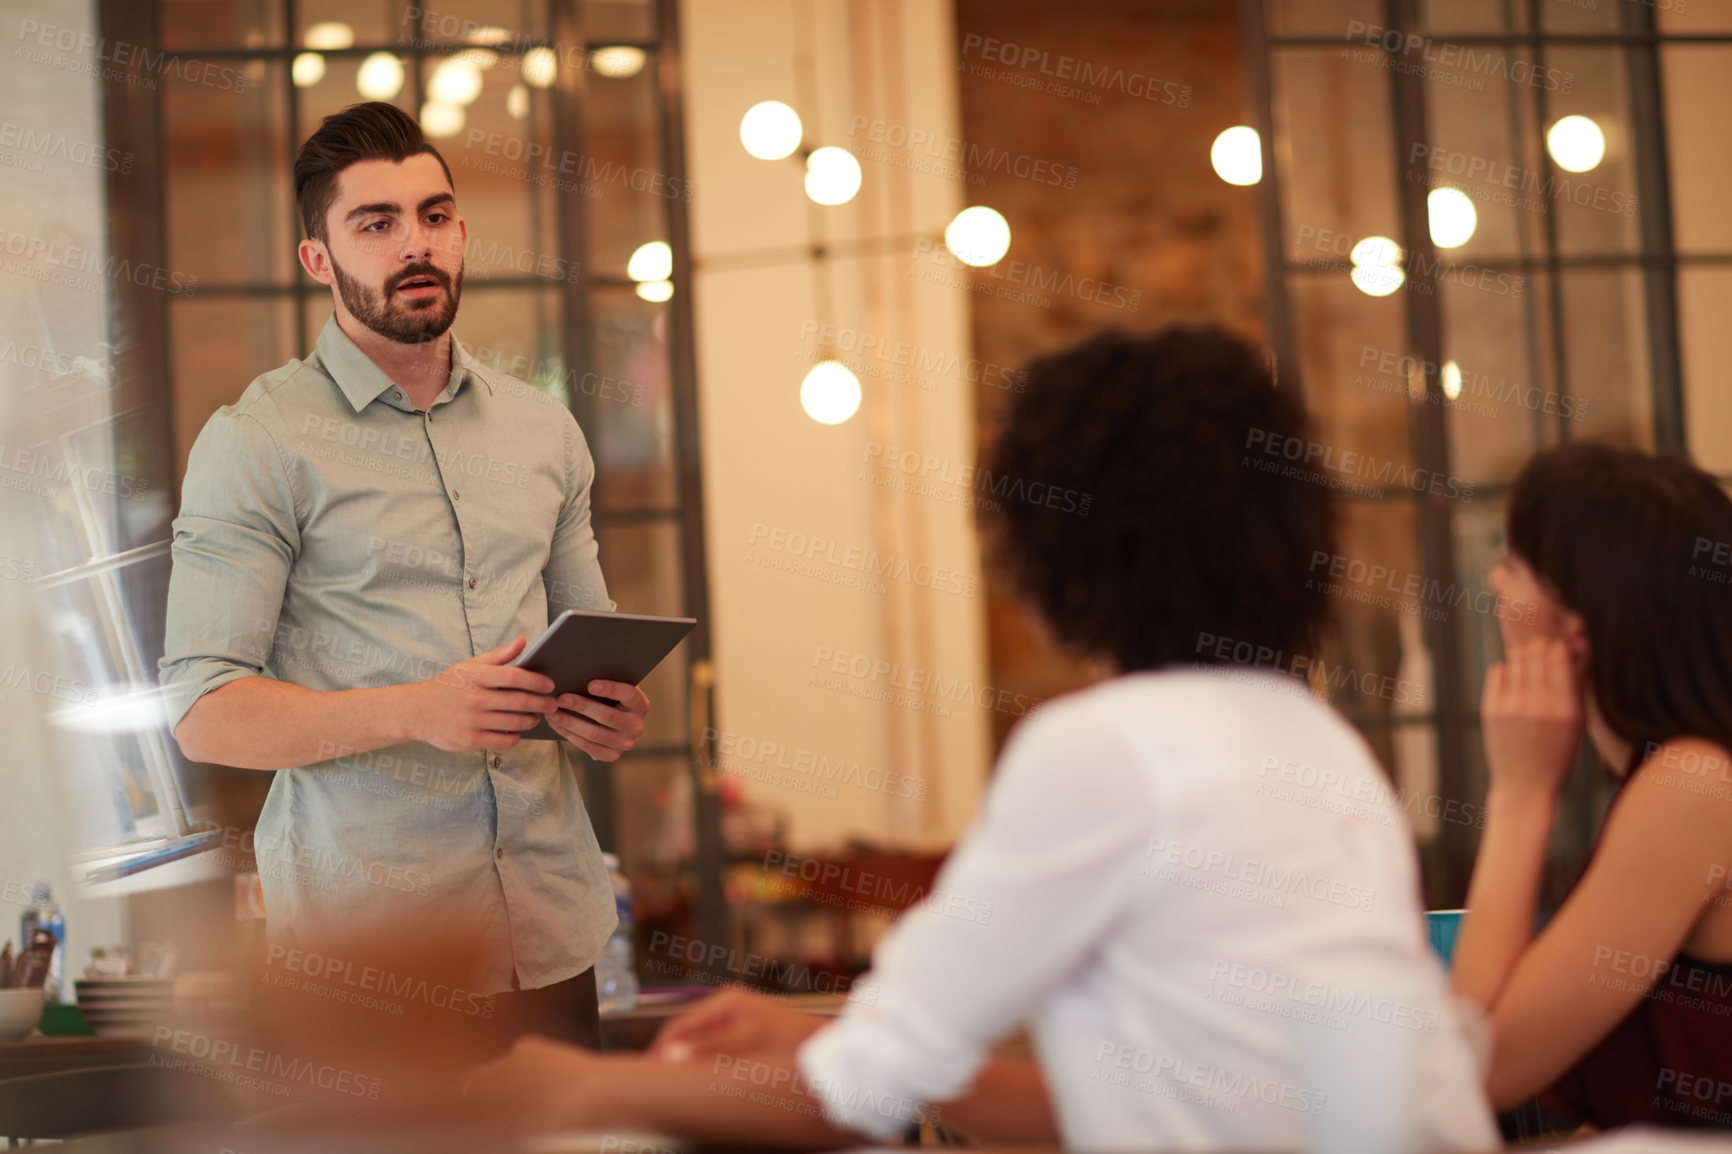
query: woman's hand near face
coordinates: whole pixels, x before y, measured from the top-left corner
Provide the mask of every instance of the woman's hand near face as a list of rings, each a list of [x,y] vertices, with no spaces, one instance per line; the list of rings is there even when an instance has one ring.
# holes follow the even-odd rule
[[[1555,797],[1573,768],[1584,729],[1582,682],[1565,641],[1541,636],[1512,647],[1503,662],[1489,666],[1482,695],[1481,716],[1491,788]]]

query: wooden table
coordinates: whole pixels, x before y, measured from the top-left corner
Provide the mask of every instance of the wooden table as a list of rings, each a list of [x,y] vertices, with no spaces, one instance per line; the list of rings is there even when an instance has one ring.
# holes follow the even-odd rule
[[[87,1036],[51,1037],[36,1035],[19,1042],[0,1043],[0,1079],[51,1073],[80,1068],[149,1062],[151,1052],[148,1038]]]
[[[688,1009],[711,990],[678,1002],[657,1002],[641,1005],[630,1011],[604,1013],[601,1017],[603,1049],[640,1051],[646,1048],[656,1032],[666,1021]],[[777,1001],[789,1008],[803,1011],[826,1019],[835,1017],[846,1003],[846,996],[839,994],[799,994],[778,996]]]

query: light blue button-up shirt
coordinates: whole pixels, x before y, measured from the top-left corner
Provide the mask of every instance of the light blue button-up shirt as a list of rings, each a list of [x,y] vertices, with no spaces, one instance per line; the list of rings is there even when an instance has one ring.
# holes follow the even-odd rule
[[[453,338],[449,384],[427,411],[420,411],[331,319],[312,356],[263,375],[209,419],[192,449],[175,522],[165,652],[159,668],[174,726],[201,695],[239,678],[261,674],[318,691],[374,687],[423,680],[523,633],[533,640],[564,609],[611,610],[591,522],[592,458],[579,425],[557,400],[473,360]],[[511,751],[450,753],[419,742],[363,753],[331,747],[329,761],[276,771],[254,838],[272,944],[315,946],[395,924],[478,928],[489,944],[478,993],[540,987],[578,974],[595,963],[617,922],[611,888],[564,742],[523,740]]]

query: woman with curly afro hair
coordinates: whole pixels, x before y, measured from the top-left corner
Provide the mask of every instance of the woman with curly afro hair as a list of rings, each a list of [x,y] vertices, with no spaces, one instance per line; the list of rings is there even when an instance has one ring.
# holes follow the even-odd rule
[[[1314,647],[1327,605],[1308,577],[1314,555],[1334,552],[1330,491],[1255,448],[1308,436],[1300,404],[1275,386],[1258,349],[1217,329],[1172,328],[1148,337],[1109,333],[1035,362],[982,466],[982,486],[1004,496],[985,527],[990,547],[1015,587],[1061,642],[1110,671],[1099,684],[1047,703],[1011,735],[977,816],[924,899],[886,933],[842,1015],[830,1025],[753,994],[717,994],[666,1027],[647,1059],[602,1058],[535,1040],[477,1074],[474,1091],[556,1126],[632,1124],[722,1143],[880,1141],[925,1118],[980,1141],[1057,1143],[1074,1149],[1337,1149],[1492,1149],[1498,1136],[1440,967],[1426,947],[1413,840],[1375,759],[1358,733],[1293,675]],[[989,1057],[994,1042],[1021,1026],[1030,1030],[1036,1062]]]

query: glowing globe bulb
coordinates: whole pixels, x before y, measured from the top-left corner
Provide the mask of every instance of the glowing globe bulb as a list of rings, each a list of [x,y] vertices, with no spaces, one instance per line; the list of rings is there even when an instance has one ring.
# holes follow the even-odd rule
[[[291,77],[295,86],[304,88],[314,86],[322,80],[326,72],[326,63],[323,56],[317,52],[302,52],[295,56],[291,65]]]
[[[1211,149],[1211,163],[1218,176],[1227,183],[1242,186],[1259,184],[1262,173],[1262,159],[1260,137],[1256,130],[1247,126],[1234,126],[1217,135]]]
[[[854,373],[841,363],[833,360],[818,362],[808,373],[801,384],[800,396],[802,407],[809,417],[822,424],[835,425],[847,420],[858,410],[862,395],[860,384]]]
[[[753,105],[741,119],[740,132],[742,144],[748,153],[756,158],[768,160],[782,159],[790,155],[799,147],[803,133],[803,126],[798,115],[790,106],[778,101],[766,101]]]
[[[671,247],[665,242],[653,241],[639,246],[628,260],[627,273],[632,280],[640,282],[665,281],[670,277],[672,269]]]
[[[1453,400],[1460,396],[1462,383],[1462,373],[1458,362],[1451,360],[1443,364],[1440,374],[1442,391],[1447,398]]]
[[[1448,187],[1440,187],[1432,190],[1428,196],[1429,231],[1434,245],[1440,248],[1455,248],[1465,244],[1472,238],[1477,227],[1477,211],[1472,199],[1460,190]]]
[[[646,62],[646,55],[642,49],[629,46],[611,46],[594,49],[590,55],[590,64],[594,71],[605,77],[621,79],[637,75],[643,70]]]
[[[356,81],[357,89],[361,95],[371,100],[388,101],[395,97],[403,87],[405,71],[402,61],[390,52],[376,52],[366,57],[359,68]]]
[[[1595,121],[1584,115],[1571,115],[1560,118],[1547,133],[1547,148],[1554,161],[1562,168],[1573,173],[1587,172],[1598,166],[1604,158],[1606,145],[1604,133]]]
[[[546,47],[536,47],[527,51],[522,58],[521,70],[524,81],[532,87],[541,88],[551,87],[556,79],[558,64],[558,59],[553,49]]]
[[[1376,297],[1388,296],[1398,290],[1405,281],[1405,273],[1401,266],[1404,255],[1399,245],[1390,238],[1379,236],[1363,238],[1349,253],[1353,267],[1349,277],[1355,286],[1368,295]]]
[[[444,103],[465,106],[473,102],[482,91],[483,81],[480,68],[472,61],[454,57],[443,61],[435,70],[429,82],[428,90],[432,100]]]
[[[352,47],[355,39],[353,28],[348,24],[341,22],[319,22],[308,27],[303,37],[305,48],[321,50],[340,50]]]
[[[435,100],[431,100],[423,104],[419,119],[424,132],[433,138],[447,138],[461,132],[466,122],[466,112],[462,106]]]
[[[947,247],[964,263],[976,267],[986,267],[997,263],[1007,253],[1011,239],[1011,232],[1007,220],[994,209],[984,206],[972,206],[959,213],[947,227],[944,234]]]
[[[832,206],[844,204],[855,196],[862,184],[862,170],[857,160],[844,148],[828,146],[816,150],[808,157],[805,187],[808,197],[818,204]]]

